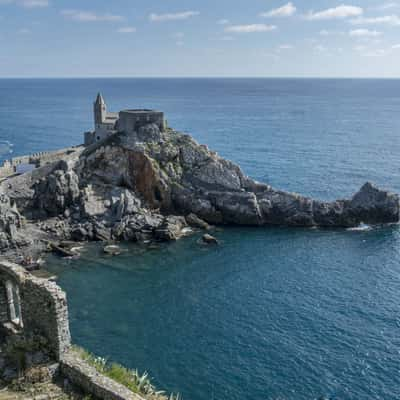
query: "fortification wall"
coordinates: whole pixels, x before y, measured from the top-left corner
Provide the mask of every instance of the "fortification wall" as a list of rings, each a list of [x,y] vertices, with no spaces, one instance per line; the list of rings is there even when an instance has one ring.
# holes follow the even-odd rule
[[[124,111],[121,111],[117,126],[118,131],[122,131],[128,133],[137,132],[140,127],[153,123],[157,125],[161,131],[165,131],[165,126],[164,113],[157,111],[143,111],[128,110]]]
[[[42,166],[46,164],[58,161],[63,156],[71,154],[78,150],[80,146],[74,146],[62,149],[54,151],[38,152],[27,155],[15,157],[5,161],[0,168],[0,179],[6,178],[16,173],[18,166],[25,164],[31,164],[37,167]]]

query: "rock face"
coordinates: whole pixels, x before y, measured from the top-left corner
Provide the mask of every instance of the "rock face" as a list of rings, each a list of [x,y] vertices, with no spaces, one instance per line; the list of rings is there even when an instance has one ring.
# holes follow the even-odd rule
[[[370,224],[399,222],[399,196],[382,190],[367,182],[351,199],[323,202],[295,194],[277,190],[268,185],[257,182],[244,175],[237,165],[220,157],[205,146],[199,144],[191,137],[169,129],[161,133],[156,125],[148,124],[133,135],[119,133],[78,153],[75,158],[60,161],[35,172],[30,179],[24,179],[24,188],[19,187],[7,196],[7,185],[2,185],[4,197],[0,206],[0,245],[16,238],[16,232],[21,226],[21,215],[11,203],[15,200],[21,207],[20,212],[34,221],[56,218],[64,224],[62,237],[80,240],[131,240],[135,241],[172,240],[179,238],[188,225],[208,230],[208,224],[267,225],[341,227],[356,226],[362,222]],[[20,184],[11,179],[6,183],[10,187]],[[24,193],[24,201],[18,198],[18,192]],[[30,198],[26,199],[28,193],[32,193]]]
[[[29,243],[27,238],[24,238],[19,232],[23,224],[23,220],[14,202],[6,195],[0,191],[0,251],[5,250],[12,247],[24,246]]]

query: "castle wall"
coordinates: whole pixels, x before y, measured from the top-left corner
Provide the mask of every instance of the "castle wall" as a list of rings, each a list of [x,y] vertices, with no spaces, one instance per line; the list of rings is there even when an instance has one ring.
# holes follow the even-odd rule
[[[164,113],[162,112],[147,110],[140,111],[132,110],[133,111],[128,110],[126,111],[121,111],[117,126],[118,131],[122,131],[128,133],[137,132],[139,128],[148,124],[154,123],[159,127],[160,131],[164,131],[165,129]]]

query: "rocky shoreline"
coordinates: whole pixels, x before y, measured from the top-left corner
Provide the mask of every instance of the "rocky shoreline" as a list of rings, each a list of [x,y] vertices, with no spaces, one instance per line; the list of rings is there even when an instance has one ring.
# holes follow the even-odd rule
[[[162,132],[154,123],[141,127],[134,136],[120,132],[88,147],[77,147],[71,152],[50,163],[22,175],[9,177],[0,183],[0,255],[17,263],[27,257],[37,258],[53,244],[57,246],[66,241],[117,241],[149,242],[175,240],[186,234],[189,227],[207,229],[209,225],[282,226],[307,227],[355,227],[361,223],[370,224],[395,223],[399,221],[400,204],[398,195],[377,188],[368,182],[351,199],[323,202],[299,195],[277,190],[266,184],[257,182],[246,176],[237,165],[220,157],[205,146],[199,144],[188,135],[169,129]]]

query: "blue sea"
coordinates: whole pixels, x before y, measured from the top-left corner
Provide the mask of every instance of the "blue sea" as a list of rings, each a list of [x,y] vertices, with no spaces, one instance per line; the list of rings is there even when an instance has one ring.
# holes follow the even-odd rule
[[[267,400],[271,399],[305,400],[321,398],[350,400],[379,399],[400,399],[400,231],[398,225],[368,227],[364,230],[261,228],[221,228],[215,232],[222,245],[212,248],[200,246],[197,235],[151,250],[132,244],[125,245],[126,252],[117,258],[107,258],[95,244],[88,247],[78,262],[49,258],[49,269],[58,275],[58,282],[68,293],[72,334],[75,342],[97,354],[149,373],[158,387],[181,393],[184,400]],[[0,158],[68,146],[82,142],[82,132],[92,128],[92,103],[98,90],[102,92],[111,111],[132,107],[156,108],[164,111],[170,126],[188,133],[223,156],[239,164],[248,175],[279,188],[326,200],[351,196],[367,179],[386,189],[400,192],[400,80],[270,79],[103,79],[27,80],[0,80]]]

